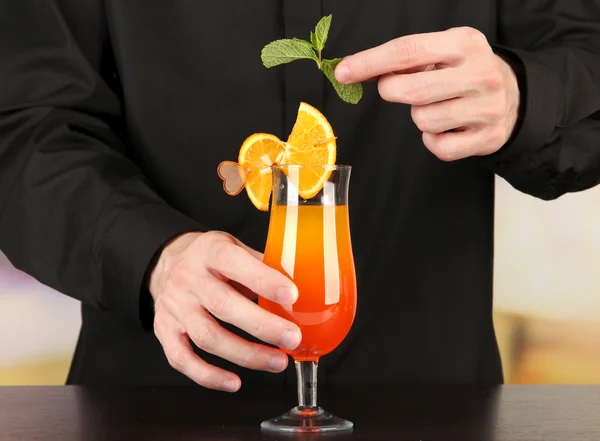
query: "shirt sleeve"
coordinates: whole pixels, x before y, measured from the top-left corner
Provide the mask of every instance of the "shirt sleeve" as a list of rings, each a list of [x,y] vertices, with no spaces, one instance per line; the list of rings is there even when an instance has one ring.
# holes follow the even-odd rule
[[[105,68],[109,46],[101,0],[37,1],[20,0],[0,2],[0,115],[0,247],[14,265],[50,287],[102,310],[120,311],[136,320],[141,320],[140,310],[147,310],[148,295],[143,284],[149,264],[165,242],[183,232],[207,230],[203,225],[173,208],[163,200],[141,171],[127,156],[127,143],[122,126],[122,105],[115,87],[114,72]]]
[[[498,152],[482,158],[482,163],[519,190],[545,200],[554,199],[566,193],[588,189],[600,182],[600,2],[580,0],[503,0],[499,7],[499,40],[494,49],[517,70],[521,93],[519,122],[511,139]]]

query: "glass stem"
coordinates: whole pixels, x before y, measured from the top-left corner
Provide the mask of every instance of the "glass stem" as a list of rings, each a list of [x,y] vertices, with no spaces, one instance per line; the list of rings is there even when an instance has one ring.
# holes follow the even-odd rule
[[[297,378],[298,398],[300,408],[317,408],[317,375],[318,361],[296,361],[295,363]]]

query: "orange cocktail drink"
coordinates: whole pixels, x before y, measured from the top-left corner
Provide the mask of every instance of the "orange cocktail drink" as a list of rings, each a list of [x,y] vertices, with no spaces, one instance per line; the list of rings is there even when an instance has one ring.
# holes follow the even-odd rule
[[[271,312],[295,323],[300,327],[302,334],[302,342],[295,351],[287,351],[296,361],[309,360],[316,360],[332,351],[343,341],[351,327],[355,315],[356,305],[356,283],[349,225],[348,205],[310,205],[296,206],[274,205],[271,209],[271,217],[264,262],[274,268],[289,276],[295,283],[299,291],[299,298],[294,305],[281,305],[260,298],[260,305]]]

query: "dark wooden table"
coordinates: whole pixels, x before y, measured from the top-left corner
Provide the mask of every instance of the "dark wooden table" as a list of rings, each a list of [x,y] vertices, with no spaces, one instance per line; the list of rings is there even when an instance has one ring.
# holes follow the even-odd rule
[[[293,394],[264,390],[259,392],[248,390],[234,395],[215,393],[197,388],[73,387],[0,387],[0,441],[40,440],[69,441],[165,440],[169,441],[202,440],[237,441],[304,439],[343,439],[384,441],[388,440],[443,441],[448,440],[475,441],[600,441],[600,386],[505,386],[494,389],[404,388],[379,388],[322,390],[320,402],[327,409],[354,422],[356,428],[350,433],[327,436],[278,436],[261,432],[259,425],[262,420],[279,414],[295,404]]]

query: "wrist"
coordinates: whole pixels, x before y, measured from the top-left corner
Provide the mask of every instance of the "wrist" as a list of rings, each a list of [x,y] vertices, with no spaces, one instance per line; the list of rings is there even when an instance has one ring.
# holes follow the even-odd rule
[[[152,265],[149,269],[148,274],[147,287],[155,304],[164,288],[166,277],[169,273],[176,256],[180,255],[199,235],[204,233],[198,232],[187,232],[179,235],[166,242],[157,253]]]
[[[508,136],[507,140],[511,138],[516,128],[519,115],[520,105],[520,92],[519,85],[516,73],[511,65],[501,57],[499,57],[503,66],[506,80],[507,117],[507,128]]]
[[[525,111],[526,81],[526,75],[524,65],[520,58],[510,51],[501,46],[494,47],[495,54],[500,60],[506,73],[507,81],[507,89],[509,104],[509,117],[508,121],[509,127],[509,137],[505,145],[509,143],[519,132],[524,118]]]

